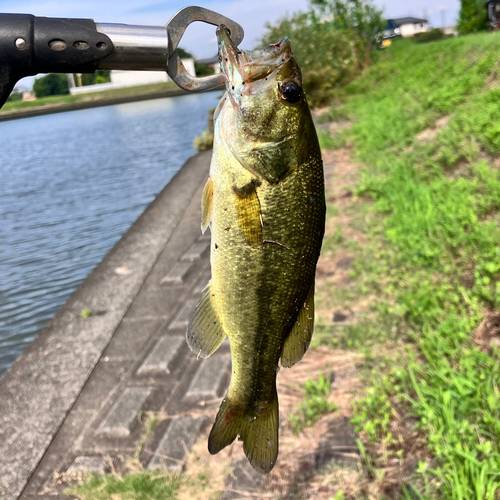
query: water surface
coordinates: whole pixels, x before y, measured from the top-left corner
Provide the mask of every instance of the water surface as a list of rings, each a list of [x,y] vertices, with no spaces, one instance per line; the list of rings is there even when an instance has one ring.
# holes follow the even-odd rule
[[[0,374],[5,371],[150,203],[187,159],[195,153],[192,146],[193,138],[206,128],[208,110],[216,105],[219,93],[211,93],[183,96],[54,114],[5,122],[0,122]]]

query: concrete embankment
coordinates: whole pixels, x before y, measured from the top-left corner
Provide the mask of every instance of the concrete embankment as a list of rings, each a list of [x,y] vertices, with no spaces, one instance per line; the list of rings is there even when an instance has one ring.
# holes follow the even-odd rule
[[[85,472],[123,471],[124,460],[133,456],[143,436],[147,411],[163,416],[139,458],[144,466],[151,469],[162,467],[179,470],[187,450],[216,412],[217,404],[229,381],[230,360],[227,345],[208,360],[198,360],[189,350],[184,340],[186,323],[209,278],[209,239],[200,233],[200,198],[208,172],[211,155],[210,151],[191,157],[144,213],[96,268],[45,328],[0,380],[0,499],[5,500],[23,500],[62,499],[66,479]],[[82,317],[82,309],[93,311],[90,317]]]
[[[92,100],[87,100],[73,103],[57,104],[52,104],[9,111],[0,111],[0,122],[17,119],[76,110],[86,109],[125,103],[132,102],[136,102],[168,97],[184,95],[188,93],[179,88],[168,91],[164,91],[151,93],[147,93],[142,95],[133,95],[111,98],[104,98]]]

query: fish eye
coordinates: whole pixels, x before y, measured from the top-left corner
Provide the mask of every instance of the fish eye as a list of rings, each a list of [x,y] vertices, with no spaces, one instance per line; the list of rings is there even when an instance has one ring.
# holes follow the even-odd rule
[[[279,90],[279,94],[281,99],[289,103],[296,103],[301,99],[302,93],[300,86],[296,82],[292,81],[286,81],[280,85]]]

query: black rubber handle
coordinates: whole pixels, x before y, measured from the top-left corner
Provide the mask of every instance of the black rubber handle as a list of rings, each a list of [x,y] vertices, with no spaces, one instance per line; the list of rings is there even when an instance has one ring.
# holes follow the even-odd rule
[[[97,61],[109,55],[113,49],[113,45],[108,36],[97,31],[93,20],[83,19],[47,18],[23,14],[0,14],[0,107],[4,104],[17,81],[22,78],[40,73],[95,73]]]

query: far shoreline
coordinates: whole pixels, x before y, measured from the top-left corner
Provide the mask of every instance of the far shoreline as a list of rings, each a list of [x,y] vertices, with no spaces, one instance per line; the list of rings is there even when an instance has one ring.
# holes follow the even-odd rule
[[[49,114],[106,106],[131,102],[135,102],[175,96],[186,95],[190,93],[180,89],[176,89],[151,93],[147,93],[139,95],[131,95],[92,100],[88,100],[71,103],[51,104],[36,106],[28,108],[9,111],[0,111],[0,122]]]

